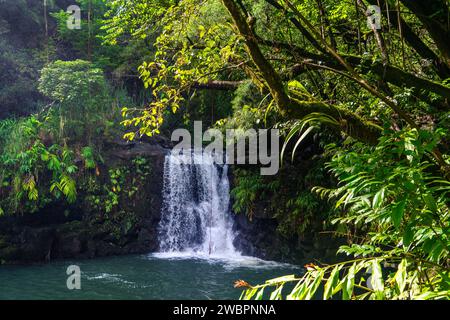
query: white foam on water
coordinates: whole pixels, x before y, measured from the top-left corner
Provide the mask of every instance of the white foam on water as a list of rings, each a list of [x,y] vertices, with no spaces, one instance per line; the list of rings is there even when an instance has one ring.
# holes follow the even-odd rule
[[[212,155],[201,152],[195,152],[191,150],[180,154],[174,151],[166,156],[164,171],[163,206],[158,238],[161,252],[181,252],[186,251],[211,255],[233,255],[238,254],[233,245],[235,234],[232,228],[231,214],[229,209],[230,199],[229,192],[228,169],[227,165],[216,165]]]
[[[233,224],[231,217],[230,204],[230,195],[227,165],[216,165],[214,156],[201,151],[185,150],[183,154],[173,151],[166,156],[164,170],[163,204],[158,236],[160,247],[160,252],[149,254],[148,258],[175,260],[199,260],[213,264],[221,264],[227,269],[231,269],[243,267],[250,268],[268,268],[281,267],[294,268],[293,265],[264,260],[257,258],[243,255],[235,249],[233,242],[236,235],[232,228]]]
[[[236,255],[216,254],[206,254],[199,252],[185,251],[183,252],[159,252],[150,254],[145,258],[153,259],[174,260],[172,261],[183,260],[197,260],[201,262],[206,262],[210,264],[220,264],[226,269],[246,268],[257,269],[287,268],[298,269],[299,267],[291,264],[265,260],[259,258],[237,254]]]
[[[121,275],[117,274],[116,274],[103,273],[99,274],[91,276],[87,276],[85,277],[89,280],[104,280],[108,282],[119,282],[128,285],[135,285],[135,283],[127,280],[123,279]]]

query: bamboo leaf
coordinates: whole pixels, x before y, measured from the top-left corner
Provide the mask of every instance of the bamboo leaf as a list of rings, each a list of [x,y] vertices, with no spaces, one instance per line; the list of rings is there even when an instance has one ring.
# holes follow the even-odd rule
[[[332,296],[333,288],[337,285],[339,278],[339,272],[341,268],[341,265],[337,265],[339,266],[334,267],[331,273],[329,278],[325,284],[324,288],[324,292],[323,299],[326,300]]]
[[[245,296],[244,294],[243,300],[251,300],[253,296],[257,293],[258,289],[256,288],[250,288],[245,291]]]
[[[356,263],[352,263],[354,264],[350,267],[344,283],[342,291],[343,293],[342,298],[343,296],[343,300],[350,300],[352,296],[353,292],[355,276]]]
[[[260,289],[257,294],[255,298],[255,300],[261,300],[263,299],[264,291],[264,287]]]
[[[283,286],[281,286],[283,285],[279,286],[276,290],[272,292],[270,296],[270,300],[281,300],[282,296],[282,292]]]
[[[383,188],[376,193],[373,199],[372,208],[374,209],[379,209],[384,199],[384,197],[385,189]]]
[[[311,285],[308,289],[305,298],[305,300],[309,300],[313,298],[315,293],[319,287],[322,281],[324,274],[325,271],[323,270],[319,270],[321,271],[317,271],[317,273],[315,276],[314,280]]]
[[[376,260],[373,260],[371,266],[372,268],[371,285],[375,293],[375,297],[380,300],[384,299],[384,285],[381,267],[378,259],[374,259]]]
[[[399,293],[400,296],[404,291],[406,284],[407,271],[406,270],[407,263],[406,259],[402,259],[401,263],[398,265],[398,269],[395,275],[395,279]]]
[[[406,204],[406,200],[404,199],[395,205],[392,211],[391,216],[394,225],[397,229],[399,227],[403,217],[405,209]]]

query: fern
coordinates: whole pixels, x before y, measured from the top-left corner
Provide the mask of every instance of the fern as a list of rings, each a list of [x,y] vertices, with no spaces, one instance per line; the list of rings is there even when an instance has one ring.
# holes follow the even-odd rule
[[[32,201],[36,201],[38,198],[38,191],[36,187],[36,183],[34,177],[35,176],[29,175],[23,182],[23,188],[26,192],[27,190],[28,198],[28,199]]]
[[[76,185],[75,180],[71,178],[72,177],[66,175],[62,175],[60,180],[59,185],[61,191],[66,197],[69,203],[71,203],[75,202],[77,194]]]
[[[96,163],[94,157],[94,152],[92,148],[90,147],[84,147],[82,150],[82,156],[85,162],[85,167],[88,169],[93,169],[96,167]]]

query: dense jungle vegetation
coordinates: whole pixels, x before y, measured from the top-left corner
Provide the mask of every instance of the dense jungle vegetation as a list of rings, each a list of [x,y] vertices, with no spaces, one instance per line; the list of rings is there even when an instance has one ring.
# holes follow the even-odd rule
[[[243,289],[242,299],[260,299],[269,291],[271,299],[448,299],[450,295],[450,144],[450,16],[448,0],[182,0],[76,0],[82,11],[82,28],[73,30],[67,27],[69,1],[6,1],[0,2],[0,118],[0,215],[29,214],[54,201],[73,203],[81,189],[95,189],[105,141],[120,137],[129,141],[170,134],[174,128],[189,127],[196,119],[218,129],[278,128],[283,135],[283,175],[262,178],[254,167],[235,167],[234,212],[251,216],[256,201],[266,201],[277,213],[279,232],[289,235],[305,233],[318,215],[326,230],[345,237],[349,243],[338,250],[348,258],[334,265],[311,262],[302,278],[288,276],[268,281],[260,285],[238,281],[235,286]],[[306,178],[299,181],[294,179],[299,168],[294,165],[312,138],[319,142],[321,150]],[[92,204],[106,203],[105,212],[114,210],[121,182],[115,172],[110,172],[111,190],[101,191]],[[374,4],[380,8],[379,29],[370,9]]]

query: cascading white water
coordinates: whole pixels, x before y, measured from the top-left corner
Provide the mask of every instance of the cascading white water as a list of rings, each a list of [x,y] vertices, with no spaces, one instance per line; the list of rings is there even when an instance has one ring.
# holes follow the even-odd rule
[[[165,158],[164,175],[163,205],[159,231],[160,251],[165,252],[193,252],[210,255],[222,255],[237,254],[233,245],[234,235],[232,227],[231,213],[229,209],[230,198],[229,193],[228,169],[227,165],[220,165],[215,164],[213,156],[197,151],[186,151],[182,154],[173,151]]]

